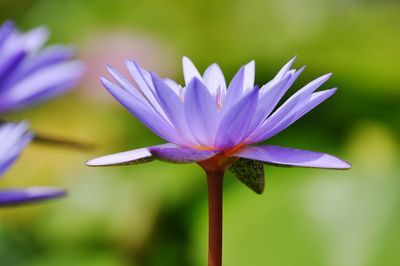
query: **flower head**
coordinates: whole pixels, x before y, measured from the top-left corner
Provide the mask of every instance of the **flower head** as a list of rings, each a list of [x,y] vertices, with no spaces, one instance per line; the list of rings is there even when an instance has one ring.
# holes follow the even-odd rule
[[[334,156],[321,153],[268,145],[260,146],[248,146],[266,140],[278,134],[336,92],[336,88],[315,92],[332,74],[327,74],[316,79],[307,84],[276,109],[280,100],[304,69],[295,70],[291,68],[295,58],[288,62],[271,81],[261,87],[254,85],[255,73],[255,62],[253,61],[241,67],[228,86],[221,70],[217,64],[210,65],[202,76],[188,57],[183,57],[183,70],[185,86],[178,85],[175,81],[158,77],[155,73],[144,70],[136,62],[127,60],[126,65],[136,85],[109,65],[108,69],[115,82],[103,77],[101,81],[105,87],[115,98],[152,131],[170,143],[105,156],[91,160],[86,164],[93,166],[133,164],[156,159],[180,163],[198,162],[202,167],[215,167],[228,168],[243,182],[257,192],[262,193],[264,176],[263,164],[324,168],[345,169],[351,167],[348,163]]]
[[[27,131],[28,127],[26,123],[20,123],[18,124],[10,123],[0,125],[0,177],[7,170],[18,157],[23,149],[32,139],[32,134]],[[14,189],[0,190],[0,206],[6,205],[17,204],[33,201],[52,198],[61,196],[66,193],[62,190],[53,188],[41,187],[30,187],[32,188],[18,189]]]
[[[52,46],[45,48],[42,47],[48,38],[48,33],[45,27],[40,27],[26,33],[22,33],[16,28],[12,22],[8,21],[0,25],[0,113],[4,113],[25,107],[29,105],[55,96],[75,86],[83,72],[83,67],[82,62],[71,60],[74,54],[73,49],[61,46]]]

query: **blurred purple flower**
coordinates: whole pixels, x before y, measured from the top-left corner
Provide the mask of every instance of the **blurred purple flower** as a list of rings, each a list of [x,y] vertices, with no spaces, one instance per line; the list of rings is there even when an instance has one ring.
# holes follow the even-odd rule
[[[48,38],[48,33],[45,27],[40,27],[26,33],[21,33],[14,25],[12,21],[6,21],[0,28],[0,113],[4,113],[25,107],[32,104],[55,96],[75,86],[83,73],[83,67],[82,62],[71,60],[74,54],[73,49],[61,46],[52,46],[45,48],[42,47]]]
[[[174,81],[158,77],[155,73],[144,70],[134,61],[127,60],[126,65],[136,85],[109,65],[108,69],[115,81],[114,83],[102,76],[101,80],[106,89],[125,107],[152,131],[170,143],[110,155],[87,161],[88,166],[100,166],[134,164],[158,159],[170,162],[181,163],[199,162],[204,169],[204,162],[212,161],[217,165],[224,165],[255,191],[261,193],[263,189],[263,182],[258,189],[244,176],[256,174],[255,179],[264,178],[263,164],[304,167],[342,169],[351,168],[350,164],[334,156],[322,153],[269,145],[253,146],[249,145],[272,138],[336,92],[336,88],[315,92],[332,74],[327,74],[312,81],[298,91],[274,111],[280,100],[304,69],[291,69],[294,58],[284,66],[272,80],[260,88],[254,85],[255,73],[255,62],[253,61],[241,67],[227,87],[223,73],[217,64],[210,65],[202,76],[188,58],[183,57],[183,72],[186,86],[182,87]]]
[[[28,126],[26,123],[13,124],[15,123],[0,124],[0,177],[7,170],[18,157],[23,149],[32,139],[32,134],[27,132]],[[30,187],[32,188],[0,190],[0,206],[17,204],[34,201],[48,199],[58,197],[65,195],[64,190],[48,187]]]

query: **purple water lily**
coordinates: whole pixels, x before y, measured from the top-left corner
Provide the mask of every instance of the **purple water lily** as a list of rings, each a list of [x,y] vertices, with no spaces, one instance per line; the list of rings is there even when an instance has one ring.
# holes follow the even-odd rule
[[[159,78],[155,73],[146,71],[133,61],[126,61],[127,67],[137,85],[136,86],[112,67],[107,68],[116,82],[101,77],[102,83],[113,96],[153,132],[170,143],[105,156],[89,161],[88,165],[97,166],[134,164],[155,159],[178,163],[200,162],[218,156],[233,158],[242,158],[273,165],[344,169],[351,167],[348,163],[331,155],[315,152],[267,145],[261,146],[248,146],[255,143],[269,139],[282,131],[334,93],[337,88],[315,92],[332,74],[327,74],[312,81],[293,95],[274,112],[273,111],[285,93],[305,68],[298,70],[290,69],[294,59],[287,63],[270,82],[260,88],[254,85],[255,65],[254,60],[240,68],[227,88],[223,74],[218,65],[214,64],[208,67],[202,77],[189,58],[183,57],[183,69],[186,86],[182,87],[172,80]]]
[[[28,127],[27,123],[20,123],[16,124],[12,123],[0,124],[0,177],[7,170],[18,157],[24,148],[32,139],[32,134],[27,131]],[[0,206],[12,205],[47,199],[58,197],[65,195],[65,191],[60,189],[45,187],[33,187],[29,188],[0,190]]]
[[[174,81],[158,77],[155,73],[144,70],[134,61],[127,60],[126,65],[136,85],[112,67],[107,67],[115,82],[102,77],[101,81],[106,89],[124,106],[153,132],[168,142],[168,143],[105,156],[88,161],[87,166],[98,166],[126,165],[147,162],[157,159],[177,163],[188,163],[197,162],[207,173],[209,205],[209,265],[217,266],[221,265],[222,239],[222,188],[224,172],[228,170],[237,176],[240,180],[257,193],[262,193],[264,186],[264,164],[286,166],[340,169],[347,169],[351,167],[349,163],[329,154],[268,145],[258,146],[249,146],[268,139],[278,134],[336,92],[336,88],[315,92],[332,74],[327,74],[312,81],[294,94],[278,108],[274,111],[280,100],[304,69],[291,69],[294,58],[285,65],[272,80],[260,88],[254,85],[255,73],[255,62],[253,61],[241,67],[228,86],[221,70],[217,64],[210,65],[202,76],[188,57],[183,57],[184,88]]]
[[[83,66],[81,62],[73,60],[74,52],[72,48],[61,46],[51,46],[43,49],[43,44],[47,41],[48,35],[46,28],[40,27],[26,33],[21,33],[14,25],[12,21],[6,21],[0,28],[0,114],[22,108],[32,104],[55,96],[75,86],[83,73]]]

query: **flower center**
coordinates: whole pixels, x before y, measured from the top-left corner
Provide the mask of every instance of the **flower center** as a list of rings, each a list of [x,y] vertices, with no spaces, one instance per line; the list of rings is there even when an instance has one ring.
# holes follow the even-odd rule
[[[229,156],[241,150],[246,147],[246,144],[242,143],[239,144],[229,149],[222,151],[222,152],[225,156]]]

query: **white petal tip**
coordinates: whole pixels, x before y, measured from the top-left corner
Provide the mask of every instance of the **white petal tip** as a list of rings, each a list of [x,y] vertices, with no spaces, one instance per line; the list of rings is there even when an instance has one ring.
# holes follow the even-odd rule
[[[352,168],[352,164],[345,162],[344,163],[344,167],[342,169],[346,170],[347,169],[351,169]]]
[[[338,161],[333,169],[337,169],[344,170],[351,169],[352,167],[352,165],[346,161],[342,160],[343,159],[336,158]]]
[[[147,148],[139,149],[128,151],[118,153],[107,155],[90,160],[87,161],[85,165],[95,167],[100,166],[113,166],[126,165],[142,163],[147,162],[153,160],[151,154]]]
[[[307,66],[306,65],[302,66],[298,71],[297,69],[297,72],[301,72],[300,73],[304,71]]]
[[[104,85],[106,85],[107,83],[111,83],[110,82],[106,77],[102,76],[100,78],[100,82]]]
[[[103,164],[100,164],[98,160],[97,161],[97,157],[96,159],[92,159],[85,162],[85,165],[88,166],[100,166]]]
[[[103,166],[108,166],[113,165],[116,163],[111,163],[106,160],[105,159],[107,158],[103,158],[106,156],[102,157],[101,157],[93,159],[86,161],[86,166],[94,167]]]

